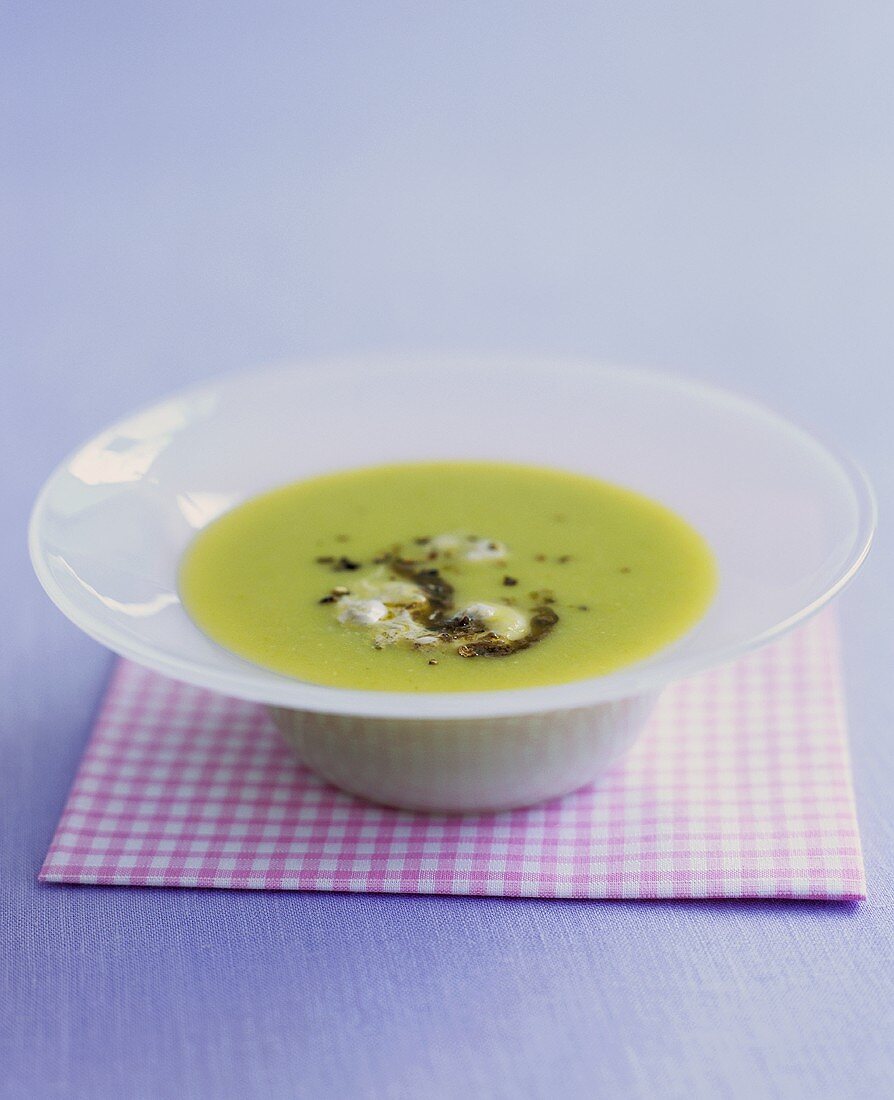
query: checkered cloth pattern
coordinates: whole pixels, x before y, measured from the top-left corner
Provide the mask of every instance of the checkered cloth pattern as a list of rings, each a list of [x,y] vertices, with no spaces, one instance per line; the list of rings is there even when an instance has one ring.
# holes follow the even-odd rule
[[[641,740],[602,781],[559,800],[525,810],[457,817],[417,814],[377,807],[335,790],[295,762],[261,707],[174,682],[125,661],[119,662],[40,877],[45,882],[100,884],[583,898],[736,898],[861,899],[865,885],[851,784],[841,690],[835,619],[827,611],[787,637],[731,664],[667,688]]]

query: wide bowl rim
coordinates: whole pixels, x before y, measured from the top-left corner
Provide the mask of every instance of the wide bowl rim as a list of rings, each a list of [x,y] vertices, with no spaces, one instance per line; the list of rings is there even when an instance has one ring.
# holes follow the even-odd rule
[[[850,583],[869,553],[877,522],[877,502],[871,483],[859,463],[815,432],[780,414],[755,397],[681,374],[622,364],[527,356],[424,353],[425,355],[352,355],[305,361],[286,361],[255,369],[229,372],[181,389],[116,419],[76,447],[53,469],[36,496],[28,524],[29,555],[39,582],[58,609],[86,634],[120,656],[179,681],[241,699],[296,710],[398,720],[498,718],[596,706],[632,696],[655,693],[668,683],[734,660],[778,638],[819,612]],[[623,375],[733,404],[793,435],[832,462],[845,477],[857,506],[857,528],[851,550],[832,584],[793,614],[740,642],[689,658],[677,655],[674,648],[604,676],[541,687],[471,692],[391,692],[330,687],[283,676],[231,654],[233,669],[222,670],[168,654],[158,646],[137,641],[100,620],[70,598],[58,584],[41,550],[41,526],[47,501],[56,481],[83,450],[136,418],[158,411],[173,403],[212,395],[221,388],[286,372],[309,375],[337,369],[403,369],[421,359],[437,363],[439,369],[480,369],[484,360],[493,368]]]

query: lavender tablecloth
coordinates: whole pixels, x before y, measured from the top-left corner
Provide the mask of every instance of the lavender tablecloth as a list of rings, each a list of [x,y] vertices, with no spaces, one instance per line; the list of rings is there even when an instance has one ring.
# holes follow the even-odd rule
[[[841,608],[856,787],[870,883],[863,906],[778,903],[583,903],[38,886],[36,878],[90,725],[111,660],[50,607],[29,574],[23,535],[30,499],[52,463],[102,423],[183,383],[270,359],[381,346],[550,350],[667,366],[753,392],[863,459],[888,506],[894,487],[891,440],[894,153],[890,141],[892,13],[878,6],[752,4],[737,9],[691,4],[366,5],[94,4],[7,4],[0,19],[9,233],[3,264],[0,430],[0,677],[0,1090],[5,1097],[207,1097],[702,1096],[884,1096],[891,1085],[894,740],[891,736],[891,551],[886,534]]]

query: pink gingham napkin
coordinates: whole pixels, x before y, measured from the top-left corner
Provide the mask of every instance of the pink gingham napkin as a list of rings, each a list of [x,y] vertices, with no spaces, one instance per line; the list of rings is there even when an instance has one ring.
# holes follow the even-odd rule
[[[674,685],[665,692],[643,737],[599,784],[530,810],[460,817],[414,814],[377,807],[336,791],[295,762],[261,707],[170,681],[123,660],[118,665],[40,876],[43,881],[99,884],[595,898],[772,898],[861,899],[865,884],[851,784],[834,617],[828,611],[790,635],[738,662]]]

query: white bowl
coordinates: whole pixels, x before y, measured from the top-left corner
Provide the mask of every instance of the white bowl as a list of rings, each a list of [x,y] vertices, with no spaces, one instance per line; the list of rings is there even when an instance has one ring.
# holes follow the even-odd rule
[[[686,380],[640,370],[582,364],[426,356],[411,358],[369,358],[276,368],[229,377],[183,393],[120,422],[92,439],[54,471],[36,501],[29,530],[32,561],[43,586],[61,610],[91,636],[124,656],[180,680],[275,707],[277,723],[308,765],[339,786],[369,798],[415,809],[455,811],[508,808],[556,796],[592,780],[636,737],[658,692],[667,682],[739,656],[796,625],[831,599],[855,573],[867,553],[875,522],[874,498],[863,473],[808,434],[753,401]],[[497,459],[560,467],[620,483],[666,503],[703,533],[717,556],[720,579],[716,600],[698,627],[668,649],[611,675],[549,687],[505,691],[431,694],[345,690],[299,681],[256,666],[215,645],[195,627],[181,605],[176,581],[180,556],[197,531],[233,505],[272,486],[330,471],[385,462],[451,458]]]

